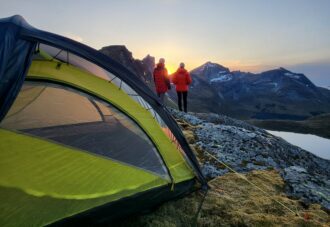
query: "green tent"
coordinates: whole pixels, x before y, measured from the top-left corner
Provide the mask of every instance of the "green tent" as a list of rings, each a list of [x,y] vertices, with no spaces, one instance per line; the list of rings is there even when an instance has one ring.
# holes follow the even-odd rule
[[[124,66],[93,49],[75,41],[47,32],[36,29],[26,23],[22,17],[14,16],[0,20],[0,180],[0,226],[40,226],[52,224],[69,225],[89,225],[104,224],[136,212],[147,210],[165,201],[182,196],[196,189],[196,182],[205,187],[207,186],[196,159],[179,128],[167,110],[149,88]]]

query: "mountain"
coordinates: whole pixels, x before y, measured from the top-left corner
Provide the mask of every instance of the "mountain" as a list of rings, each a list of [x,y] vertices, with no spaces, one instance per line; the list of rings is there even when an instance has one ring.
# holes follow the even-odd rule
[[[247,119],[251,118],[262,119],[281,119],[302,120],[315,115],[330,112],[330,91],[316,86],[303,74],[294,73],[286,69],[282,68],[271,70],[257,74],[235,71],[231,71],[227,68],[215,63],[208,62],[203,65],[191,71],[193,82],[189,96],[190,106],[191,110],[197,112],[212,112],[221,113],[238,118]]]
[[[190,72],[193,80],[188,97],[188,110],[196,112],[209,112],[225,114],[232,117],[243,119],[271,119],[294,120],[303,120],[313,116],[330,112],[330,90],[328,89],[315,86],[304,74],[295,73],[283,68],[274,69],[257,74],[247,72],[235,71],[230,71],[228,68],[216,63],[208,62],[196,68]],[[132,54],[125,46],[119,45],[110,46],[104,47],[99,51],[108,56],[121,63],[134,73],[154,91],[154,86],[152,73],[155,65],[155,58],[148,54],[143,60],[134,59]],[[176,93],[174,87],[169,93],[169,98],[176,102]],[[173,102],[167,102],[174,106]]]
[[[104,47],[98,51],[108,56],[122,64],[136,75],[151,88],[154,88],[153,77],[152,75],[155,64],[155,58],[149,55],[148,55],[144,58],[142,60],[134,59],[132,53],[123,45],[113,45],[105,47]]]
[[[212,85],[221,81],[227,81],[231,79],[232,75],[229,70],[229,69],[220,65],[215,63],[208,62],[203,65],[195,69],[190,72],[193,80],[188,97],[189,106],[189,110],[196,112],[210,112],[219,113],[223,108],[222,95],[215,89],[217,88]]]

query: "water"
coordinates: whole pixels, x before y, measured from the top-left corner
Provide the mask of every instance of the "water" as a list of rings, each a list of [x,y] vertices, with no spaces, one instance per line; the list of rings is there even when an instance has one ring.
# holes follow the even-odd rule
[[[330,139],[328,139],[313,135],[309,134],[302,134],[289,132],[273,131],[266,130],[270,133],[276,136],[278,136],[284,139],[290,143],[294,145],[298,146],[322,158],[330,160]]]

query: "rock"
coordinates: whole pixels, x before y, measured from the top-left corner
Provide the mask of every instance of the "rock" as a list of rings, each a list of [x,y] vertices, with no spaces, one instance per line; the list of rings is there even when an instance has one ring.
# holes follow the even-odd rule
[[[319,203],[327,209],[330,210],[330,181],[327,177],[320,175],[313,175],[309,174],[305,168],[298,166],[291,166],[284,169],[281,174],[283,178],[287,183],[286,190],[289,195],[296,198],[302,199],[306,203],[310,204],[311,203]]]
[[[208,155],[209,153],[238,172],[244,173],[256,170],[274,169],[279,171],[286,183],[286,192],[291,196],[301,199],[306,203],[317,202],[327,209],[330,209],[330,161],[318,157],[296,146],[290,144],[281,138],[272,135],[264,130],[235,119],[222,115],[211,114],[185,113],[174,110],[171,110],[173,116],[191,126],[189,134],[187,138],[190,143],[195,139],[195,145],[198,151],[198,157],[201,162],[203,174],[208,178],[213,178],[227,174],[229,170]]]
[[[180,119],[185,121],[191,125],[195,126],[198,125],[202,124],[204,121],[195,116],[191,115],[192,114],[187,114],[183,112],[177,111],[173,109],[170,109],[171,113],[173,114],[174,118]]]
[[[207,162],[203,165],[202,170],[204,175],[208,178],[215,178],[215,177],[223,175],[229,172],[229,170],[227,169],[220,169],[218,168],[214,165],[208,162]]]

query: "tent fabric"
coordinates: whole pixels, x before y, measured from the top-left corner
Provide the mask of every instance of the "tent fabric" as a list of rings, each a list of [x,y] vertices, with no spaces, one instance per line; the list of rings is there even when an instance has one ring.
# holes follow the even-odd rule
[[[172,191],[169,187],[165,186],[160,187],[156,189],[148,190],[137,194],[111,203],[105,204],[88,211],[89,212],[83,212],[73,217],[63,219],[50,225],[51,226],[121,226],[121,219],[132,213],[143,214],[154,204],[158,205],[173,198],[181,198],[187,195],[196,189],[193,180],[177,183],[176,186],[177,190]]]
[[[129,118],[111,106],[95,98],[58,85],[54,85],[47,83],[25,82],[23,87],[8,114],[0,124],[1,127],[16,130],[67,145],[122,162],[156,173],[165,178],[169,178],[166,168],[156,149],[151,141],[139,127]]]
[[[22,17],[16,16],[0,20],[0,40],[5,42],[0,47],[0,95],[0,143],[0,211],[0,226],[21,225],[37,226],[51,224],[88,223],[92,217],[98,219],[97,223],[117,218],[139,209],[146,209],[194,190],[195,178],[206,188],[207,184],[198,164],[197,160],[178,125],[153,92],[134,74],[119,63],[95,50],[82,44],[58,35],[36,29],[26,23]]]
[[[163,185],[167,185],[170,182],[158,176],[138,169],[131,166],[125,165],[68,147],[64,147],[41,139],[0,129],[0,168],[1,172],[0,177],[0,196],[1,200],[0,207],[0,222],[1,226],[5,226],[9,225],[16,226],[29,225],[36,226],[44,225],[112,201]],[[9,146],[13,150],[8,150]]]
[[[175,144],[172,143],[164,133],[151,114],[127,96],[125,92],[119,90],[117,86],[102,79],[91,75],[91,74],[82,71],[70,65],[63,64],[60,69],[56,69],[57,63],[48,61],[41,61],[35,60],[32,64],[29,70],[27,79],[43,80],[47,80],[65,84],[75,87],[108,101],[113,105],[138,123],[152,140],[164,159],[165,162],[175,183],[189,179],[193,176],[189,167],[183,156],[178,153]],[[74,77],[70,77],[67,75],[75,75]]]
[[[170,129],[188,157],[192,164],[197,177],[203,186],[207,187],[207,183],[202,173],[197,160],[179,127],[169,112],[161,103],[156,94],[141,81],[138,78],[135,74],[116,61],[94,49],[83,44],[70,39],[52,33],[39,30],[23,24],[20,28],[20,35],[21,39],[36,42],[43,43],[70,52],[87,60],[97,65],[112,74],[118,77],[127,84],[152,106],[151,107],[155,110]]]
[[[21,39],[20,34],[20,27],[15,25],[16,24],[28,27],[19,17],[13,17],[15,18],[3,19],[0,20],[0,66],[1,64],[0,71],[0,122],[7,112],[18,94],[19,90],[23,83],[26,73],[32,59],[33,50],[34,50],[36,42],[32,42]]]

